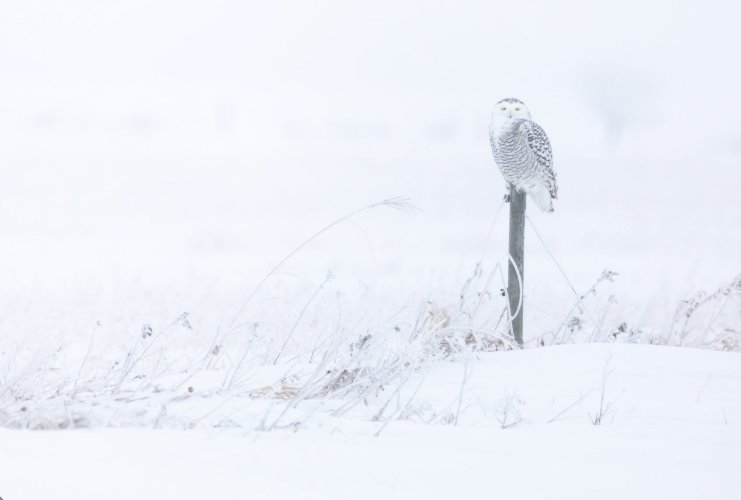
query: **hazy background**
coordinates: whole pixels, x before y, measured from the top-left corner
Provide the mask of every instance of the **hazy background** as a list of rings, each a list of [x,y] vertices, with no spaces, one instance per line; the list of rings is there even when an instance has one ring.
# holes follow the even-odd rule
[[[611,290],[625,319],[659,328],[670,318],[677,299],[700,288],[715,288],[741,272],[741,73],[738,63],[740,9],[735,2],[354,2],[4,1],[0,8],[0,333],[5,338],[45,338],[49,335],[86,338],[98,322],[117,336],[137,332],[143,322],[161,324],[188,310],[198,336],[229,320],[264,272],[315,230],[354,209],[390,196],[408,196],[424,211],[415,215],[384,209],[367,212],[319,240],[288,265],[272,293],[287,304],[319,283],[330,268],[336,276],[331,293],[343,293],[358,315],[384,303],[390,310],[423,298],[454,304],[460,286],[481,258],[489,226],[504,192],[489,150],[487,124],[494,103],[505,96],[523,99],[552,140],[561,196],[553,216],[530,211],[531,218],[578,290],[586,290],[605,267],[621,274]],[[529,336],[563,318],[574,297],[531,231],[527,236],[527,280]],[[506,252],[506,212],[502,210],[485,255],[488,269]]]

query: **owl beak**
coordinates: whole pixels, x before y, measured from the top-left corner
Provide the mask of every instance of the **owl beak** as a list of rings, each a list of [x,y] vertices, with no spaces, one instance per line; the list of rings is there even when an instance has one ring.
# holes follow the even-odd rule
[[[509,118],[512,118],[513,116],[511,112],[509,112],[508,115]]]

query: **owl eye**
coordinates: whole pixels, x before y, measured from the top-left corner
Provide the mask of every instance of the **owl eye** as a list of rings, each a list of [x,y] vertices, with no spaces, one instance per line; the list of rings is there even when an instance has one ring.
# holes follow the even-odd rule
[[[520,109],[521,108],[517,107],[516,106],[515,111],[520,111]]]
[[[507,108],[505,107],[501,107],[501,108],[502,111],[506,111]]]

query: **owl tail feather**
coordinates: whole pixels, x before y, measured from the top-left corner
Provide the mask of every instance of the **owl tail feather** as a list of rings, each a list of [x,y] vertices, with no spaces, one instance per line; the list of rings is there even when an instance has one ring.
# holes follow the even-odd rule
[[[539,185],[528,186],[523,189],[529,196],[532,201],[537,205],[540,210],[549,213],[554,212],[553,200],[549,191],[545,186]]]

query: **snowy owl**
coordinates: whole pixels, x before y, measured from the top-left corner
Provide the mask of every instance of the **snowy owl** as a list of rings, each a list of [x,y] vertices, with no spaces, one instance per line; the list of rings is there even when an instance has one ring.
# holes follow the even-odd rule
[[[544,130],[531,119],[530,112],[522,101],[512,98],[507,98],[497,102],[489,128],[490,142],[494,159],[507,184],[507,193],[513,184],[519,191],[525,191],[542,211],[553,212],[553,200],[557,198],[556,176],[552,166],[552,152],[550,143]]]

